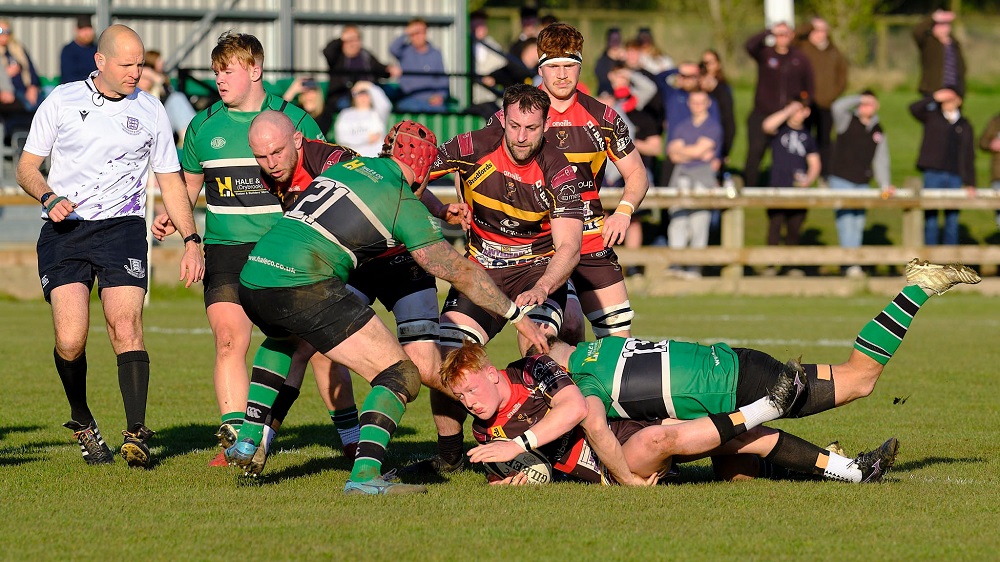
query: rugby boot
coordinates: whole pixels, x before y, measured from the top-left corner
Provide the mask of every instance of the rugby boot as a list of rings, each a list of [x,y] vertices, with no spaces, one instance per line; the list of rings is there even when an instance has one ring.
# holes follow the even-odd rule
[[[130,467],[146,468],[150,465],[151,457],[147,441],[156,433],[140,423],[135,423],[131,430],[123,430],[122,433],[125,438],[124,442],[120,450],[120,454],[126,461]]]
[[[408,465],[401,469],[401,474],[410,474],[414,475],[418,474],[431,475],[429,474],[444,475],[459,472],[465,468],[465,459],[464,455],[459,457],[456,463],[450,463],[439,454],[435,454],[434,456],[417,461]]]
[[[214,435],[217,438],[220,448],[227,449],[236,443],[238,439],[238,428],[228,422],[222,424]]]
[[[848,457],[846,450],[840,445],[839,440],[832,442],[825,447],[825,450],[845,458]]]
[[[914,258],[905,266],[906,284],[919,286],[923,289],[930,290],[939,295],[943,294],[958,284],[978,284],[982,278],[970,267],[957,263],[941,265],[929,263],[928,261]]]
[[[96,420],[92,420],[89,424],[85,426],[77,421],[71,420],[62,425],[74,432],[73,436],[79,443],[83,458],[88,465],[107,464],[111,464],[114,460],[114,456],[105,442],[96,424]]]
[[[256,448],[255,452],[249,461],[243,466],[244,470],[244,475],[256,478],[261,474],[263,470],[269,455],[269,448],[266,444]]]
[[[794,404],[807,391],[807,377],[804,369],[798,359],[790,359],[783,367],[773,387],[767,392],[771,402],[780,413],[780,417],[786,417]]]
[[[348,480],[345,486],[345,495],[397,495],[420,494],[427,493],[426,486],[406,484],[397,481],[394,469],[384,475],[365,482],[355,482]]]
[[[230,465],[234,465],[246,468],[255,455],[259,447],[256,444],[252,439],[247,438],[238,442],[226,449],[225,454],[226,458]]]
[[[868,452],[862,452],[854,459],[853,463],[862,473],[862,483],[881,482],[883,478],[893,466],[899,447],[899,441],[894,437],[889,439],[878,448]]]

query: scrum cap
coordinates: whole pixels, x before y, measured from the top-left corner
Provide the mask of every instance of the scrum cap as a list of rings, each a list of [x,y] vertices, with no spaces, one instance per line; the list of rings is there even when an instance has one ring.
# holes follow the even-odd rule
[[[414,181],[413,186],[419,187],[426,177],[431,166],[437,155],[437,146],[435,134],[423,125],[410,120],[406,120],[394,125],[390,130],[385,138],[382,153],[397,160],[411,169],[414,175]]]

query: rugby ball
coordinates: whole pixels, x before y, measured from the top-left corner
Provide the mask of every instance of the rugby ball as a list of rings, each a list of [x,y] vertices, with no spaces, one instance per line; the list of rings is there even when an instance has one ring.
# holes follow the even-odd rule
[[[551,482],[553,470],[551,464],[542,454],[535,451],[525,451],[510,461],[502,462],[484,462],[483,464],[488,474],[487,477],[490,482],[501,480],[513,474],[520,472],[525,474],[529,484],[546,484]]]

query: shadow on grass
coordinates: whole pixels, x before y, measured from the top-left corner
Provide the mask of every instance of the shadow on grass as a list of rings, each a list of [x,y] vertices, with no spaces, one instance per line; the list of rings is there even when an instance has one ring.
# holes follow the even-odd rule
[[[940,464],[973,464],[986,463],[987,459],[980,457],[969,457],[957,458],[932,456],[926,458],[908,461],[894,464],[893,471],[912,471]]]
[[[32,432],[44,429],[44,427],[40,425],[26,425],[18,426],[0,426],[0,440],[4,440],[8,435],[16,433],[25,433]]]
[[[33,462],[47,460],[47,456],[43,453],[46,449],[68,445],[66,441],[53,440],[32,442],[22,445],[0,448],[0,467],[13,467]],[[41,425],[0,426],[0,442],[13,434],[22,433],[29,433],[44,429]]]

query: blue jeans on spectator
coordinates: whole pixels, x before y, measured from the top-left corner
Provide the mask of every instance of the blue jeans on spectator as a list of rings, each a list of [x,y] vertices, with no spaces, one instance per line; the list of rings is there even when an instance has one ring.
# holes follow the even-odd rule
[[[957,245],[959,237],[959,210],[944,210],[945,222],[942,235],[939,230],[939,210],[926,210],[925,215],[925,245]],[[961,189],[962,181],[959,175],[945,171],[928,169],[923,174],[925,188],[948,189]]]
[[[862,245],[864,229],[866,222],[866,213],[864,209],[837,209],[835,215],[836,227],[840,246],[844,248],[856,248]],[[858,184],[831,174],[828,178],[829,188],[837,190],[858,190],[871,188],[868,184]]]

